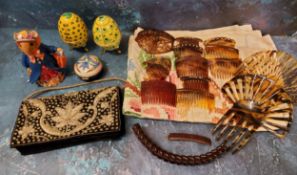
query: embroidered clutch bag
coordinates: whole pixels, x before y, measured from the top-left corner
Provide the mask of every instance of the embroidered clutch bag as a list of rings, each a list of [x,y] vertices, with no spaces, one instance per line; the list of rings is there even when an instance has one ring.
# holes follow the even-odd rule
[[[92,140],[97,140],[103,137],[111,138],[120,135],[122,130],[120,96],[120,88],[116,87],[109,87],[105,88],[68,93],[47,97],[31,99],[27,99],[22,102],[11,137],[11,147],[19,150],[23,154],[29,154],[53,149]]]

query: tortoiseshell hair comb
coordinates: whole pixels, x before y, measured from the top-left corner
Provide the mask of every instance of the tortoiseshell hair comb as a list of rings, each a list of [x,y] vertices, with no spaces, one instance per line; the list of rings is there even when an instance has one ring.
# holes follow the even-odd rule
[[[171,51],[173,47],[174,37],[169,34],[166,32],[154,29],[147,29],[138,33],[137,37],[135,39],[139,46],[148,53],[153,54],[158,54],[167,52]]]
[[[235,48],[235,44],[236,44],[235,40],[231,39],[232,38],[222,37],[216,37],[208,39],[203,42],[205,46],[206,45],[214,45],[223,46]]]
[[[172,83],[161,80],[151,80],[147,81],[142,81],[141,84],[141,98],[142,104],[162,104],[172,106],[176,106],[176,86],[173,84]]]
[[[146,68],[147,80],[165,80],[166,78],[169,74],[171,67],[171,63],[170,59],[166,58],[154,58],[145,62]]]
[[[209,79],[203,78],[205,79],[189,78],[183,78],[181,79],[183,83],[183,89],[192,90],[198,90],[202,92],[209,91]]]
[[[202,91],[189,90],[185,89],[178,89],[176,93],[177,97],[176,99],[177,105],[177,109],[180,111],[185,111],[180,113],[184,114],[196,108],[209,110],[213,110],[215,106],[214,101],[214,95],[210,93],[207,91],[202,92]]]
[[[202,57],[194,57],[190,56],[192,57],[187,57],[180,59],[176,59],[175,64],[178,77],[183,78],[181,77],[196,78],[208,78],[208,64],[207,60]]]
[[[215,45],[207,45],[205,46],[205,50],[204,57],[209,60],[210,60],[218,58],[233,59],[239,59],[239,51],[237,49],[230,47]]]
[[[174,55],[175,53],[176,58],[182,58],[180,59],[187,57],[193,56],[194,57],[201,57],[202,53],[200,49],[195,48],[187,46],[185,46],[174,50]]]
[[[239,60],[235,59],[233,60],[221,58],[217,58],[212,60],[211,60],[207,63],[209,63],[209,72],[210,78],[219,86],[217,87],[221,87],[227,82],[237,75],[239,70],[242,63],[242,61],[238,59]]]

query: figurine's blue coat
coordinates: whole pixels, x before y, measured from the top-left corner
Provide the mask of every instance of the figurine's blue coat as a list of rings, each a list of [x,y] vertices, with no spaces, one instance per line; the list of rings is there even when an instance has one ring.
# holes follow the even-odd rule
[[[62,72],[65,70],[63,69],[58,67],[57,63],[55,59],[52,55],[53,54],[56,52],[57,48],[53,46],[47,46],[43,44],[41,44],[39,48],[41,53],[44,53],[44,59],[39,62],[36,61],[35,63],[30,62],[28,56],[27,56],[24,54],[23,53],[22,60],[22,65],[27,68],[30,68],[32,71],[29,80],[30,83],[34,83],[39,79],[41,72],[42,65],[51,69],[53,69],[57,71]]]

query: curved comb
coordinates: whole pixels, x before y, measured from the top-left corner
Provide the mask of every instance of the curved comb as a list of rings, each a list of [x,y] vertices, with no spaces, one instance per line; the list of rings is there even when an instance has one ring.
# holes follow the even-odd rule
[[[168,52],[172,50],[174,39],[174,37],[167,33],[163,31],[152,29],[147,29],[138,33],[137,37],[135,39],[138,44],[140,47],[141,48],[148,53],[153,54],[158,54]]]
[[[231,39],[232,38],[222,37],[214,37],[216,38],[211,38],[204,41],[204,45],[217,45],[229,47],[233,47],[234,48],[236,43],[235,40]]]

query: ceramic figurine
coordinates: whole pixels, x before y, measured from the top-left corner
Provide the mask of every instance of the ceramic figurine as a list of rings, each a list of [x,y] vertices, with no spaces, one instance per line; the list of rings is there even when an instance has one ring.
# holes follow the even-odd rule
[[[87,81],[93,80],[97,78],[99,73],[102,71],[103,65],[99,58],[97,56],[93,55],[84,55],[75,63],[74,68],[75,73],[79,76],[82,80]]]
[[[27,68],[27,72],[29,76],[29,83],[37,83],[38,85],[46,87],[55,86],[62,82],[65,76],[66,57],[65,57],[62,48],[57,48],[53,46],[48,46],[42,43],[41,44],[41,39],[37,31],[33,30],[22,30],[14,34],[14,38],[19,49],[23,52],[22,61],[22,65]]]
[[[105,50],[109,51],[116,50],[119,52],[120,52],[119,47],[122,35],[121,36],[121,32],[117,24],[114,19],[113,19],[109,16],[104,15],[97,17],[94,22],[92,32],[93,30],[93,37],[94,41],[97,45],[101,47]]]
[[[85,48],[88,40],[88,30],[86,25],[82,18],[77,15],[77,14],[70,12],[64,12],[60,17],[58,23],[58,28],[61,39],[72,48]]]

